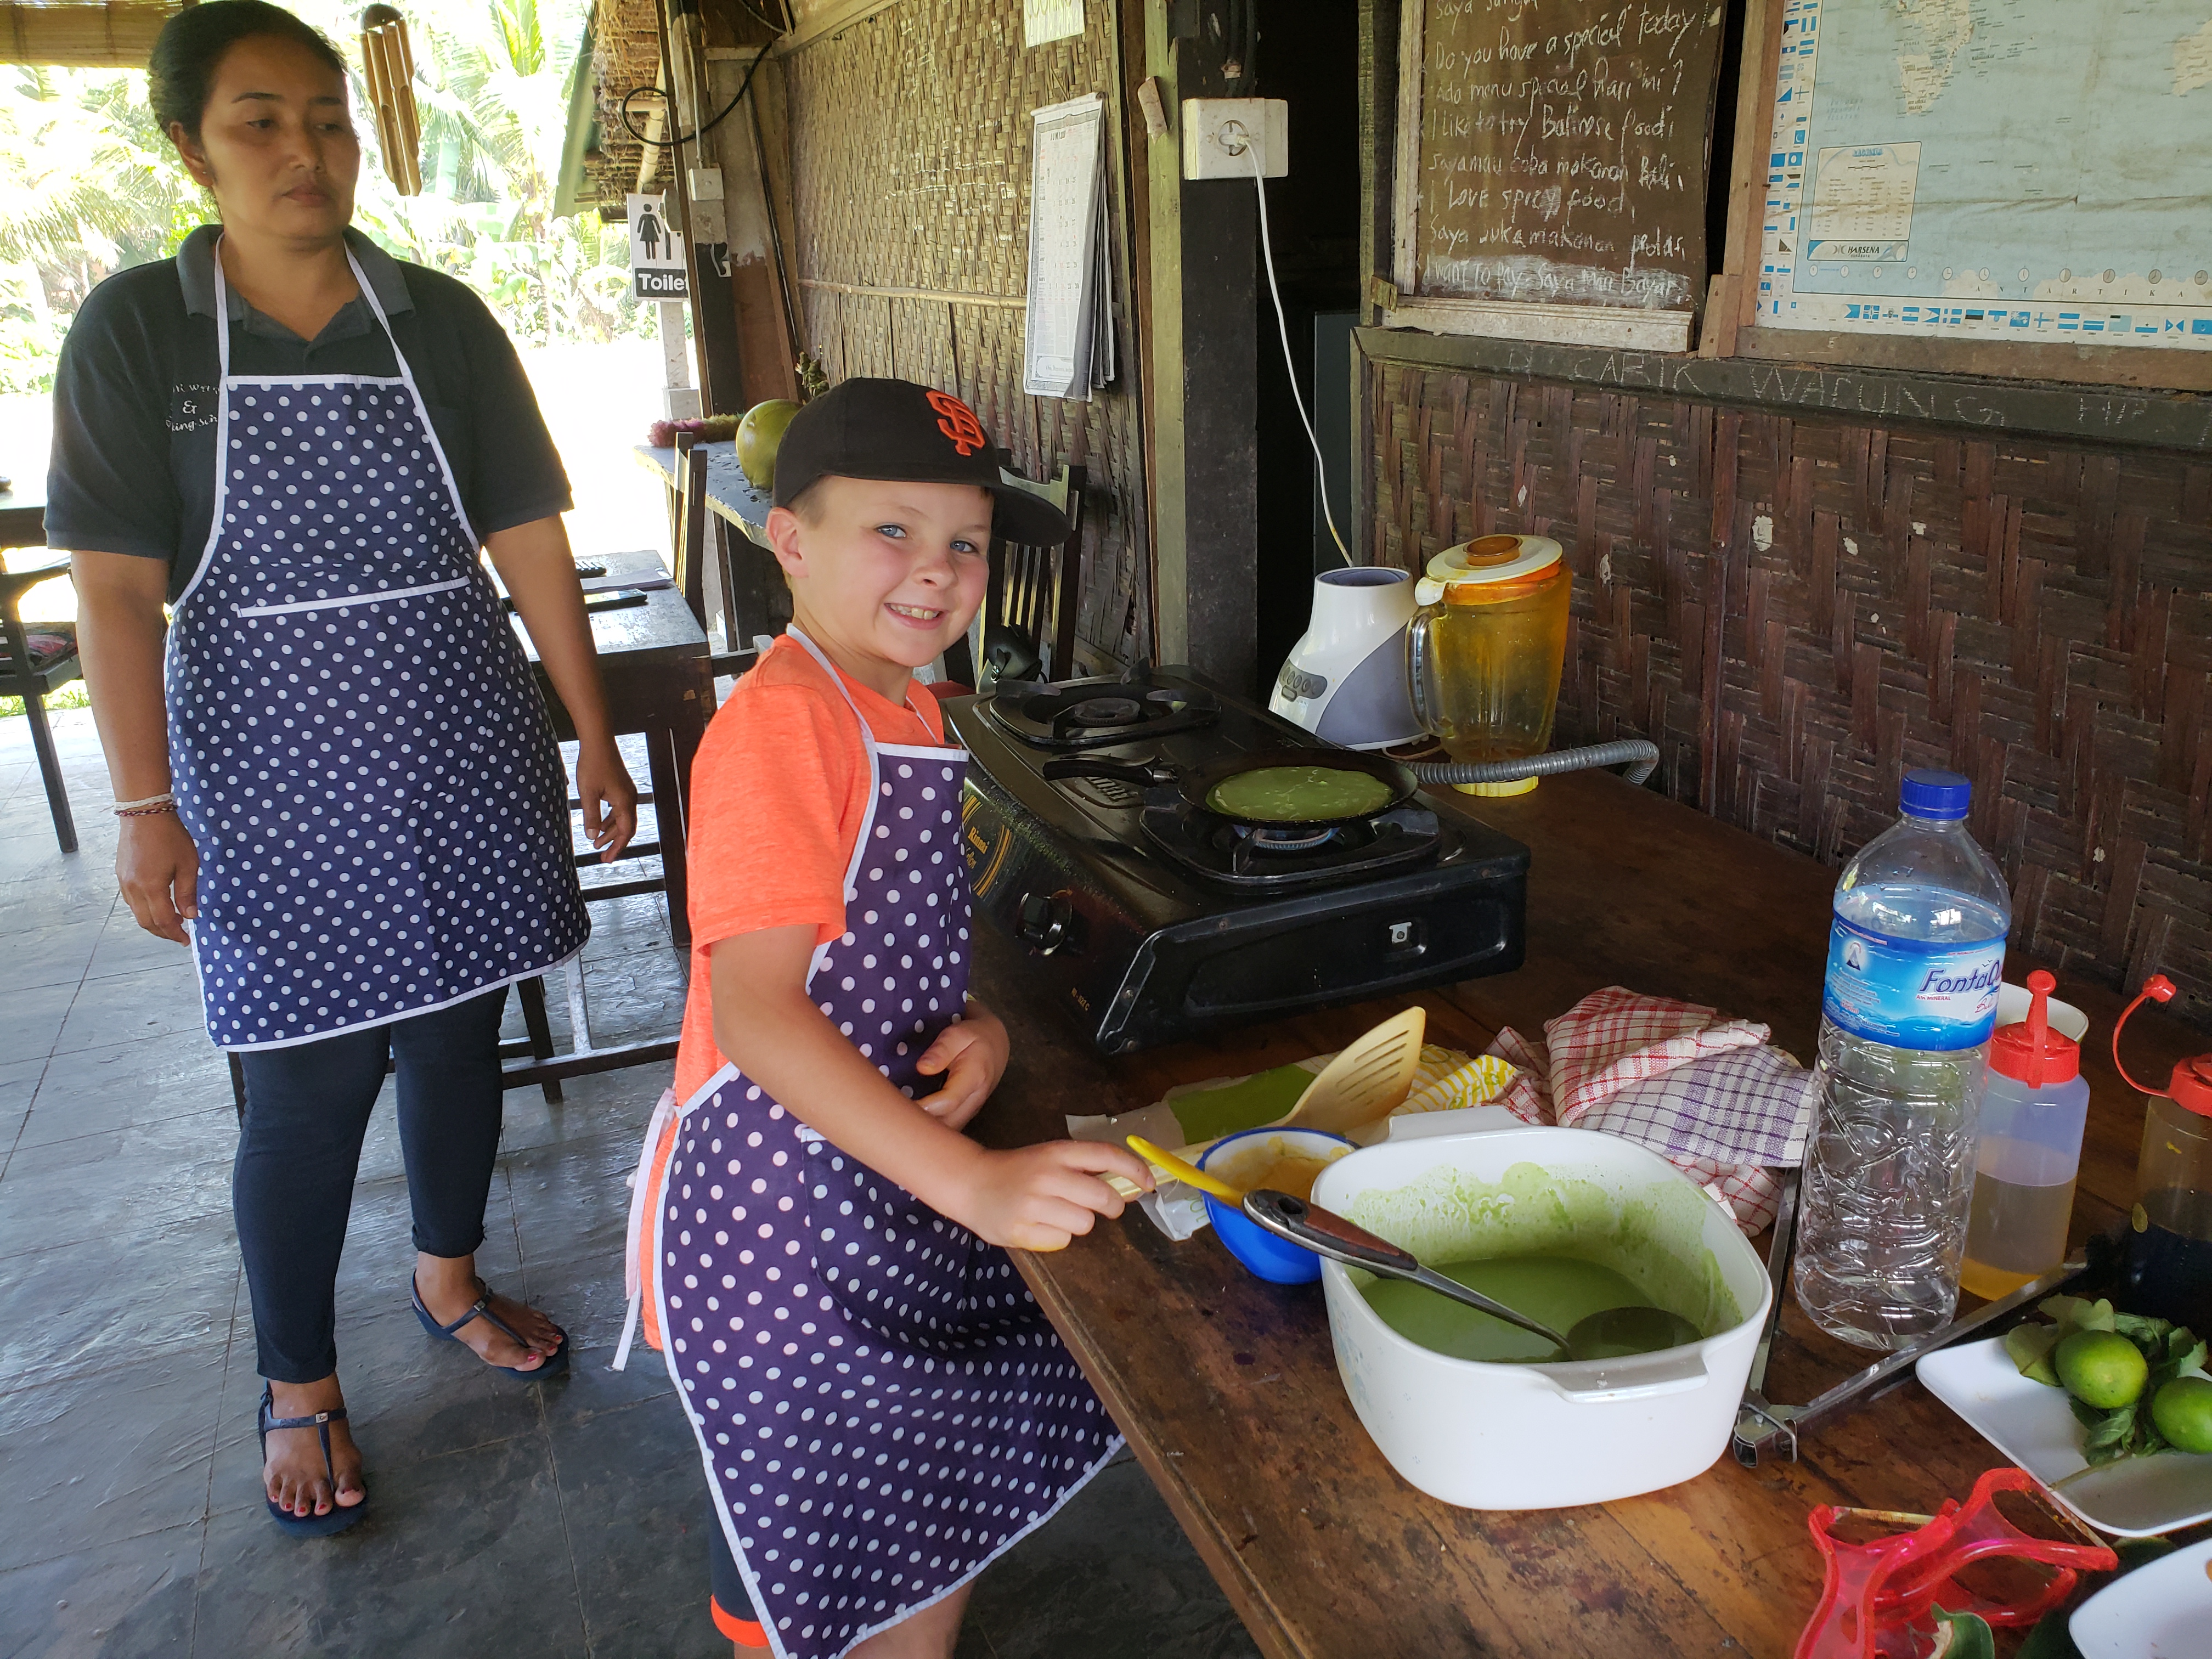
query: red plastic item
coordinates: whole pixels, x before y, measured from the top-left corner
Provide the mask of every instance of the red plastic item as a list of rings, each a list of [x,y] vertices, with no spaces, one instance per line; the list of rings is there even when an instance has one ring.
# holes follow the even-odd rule
[[[2212,1053],[2176,1061],[2166,1090],[2152,1089],[2130,1077],[2119,1056],[2119,1038],[2126,1021],[2146,999],[2166,1002],[2176,994],[2173,984],[2163,975],[2154,975],[2145,981],[2139,994],[2129,1004],[2115,1024],[2112,1037],[2113,1060],[2124,1080],[2143,1094],[2169,1098],[2183,1108],[2199,1115],[2212,1117]]]
[[[2034,1088],[2069,1081],[2079,1074],[2078,1043],[2049,1027],[2048,999],[2056,987],[2055,976],[2045,969],[2036,969],[2027,976],[2027,985],[2032,994],[2030,1011],[2026,1020],[1998,1027],[1992,1036],[1988,1060],[1989,1069]]]
[[[2036,1490],[2035,1480],[2019,1468],[1998,1468],[1982,1474],[1964,1506],[1948,1499],[1932,1518],[1822,1504],[1809,1512],[1808,1528],[1826,1565],[1823,1594],[1795,1650],[1795,1659],[1923,1659],[1935,1641],[1934,1609],[1977,1614],[1994,1627],[2029,1625],[2070,1595],[2081,1571],[2111,1571],[2118,1565],[2112,1549],[2037,1538],[2019,1529],[1995,1507],[1997,1492]],[[1976,1560],[2008,1556],[2057,1569],[2040,1590],[2020,1603],[1998,1604],[1954,1583],[1955,1575]],[[1920,1523],[1916,1529],[1859,1545],[1839,1541],[1829,1531],[1836,1521],[1853,1517]]]

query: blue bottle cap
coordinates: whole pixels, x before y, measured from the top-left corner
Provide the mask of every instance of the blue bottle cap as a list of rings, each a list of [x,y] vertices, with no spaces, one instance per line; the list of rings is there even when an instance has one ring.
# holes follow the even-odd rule
[[[1913,817],[1941,821],[1958,820],[1968,815],[1972,795],[1971,780],[1954,772],[1919,769],[1905,774],[1900,785],[1900,809]]]

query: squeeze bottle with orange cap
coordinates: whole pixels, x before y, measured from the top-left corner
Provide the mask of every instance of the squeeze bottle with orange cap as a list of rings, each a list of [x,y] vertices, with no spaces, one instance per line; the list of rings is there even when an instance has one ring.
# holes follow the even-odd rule
[[[2027,980],[2033,1000],[2026,1020],[1995,1029],[1979,1111],[1978,1152],[1960,1288],[1987,1299],[2000,1297],[2063,1264],[2089,1097],[2087,1083],[2079,1075],[2079,1045],[2048,1024],[2048,999],[2056,984],[2053,975],[2038,969]]]
[[[2164,1001],[2174,995],[2174,986],[2162,975],[2154,975],[2124,1012],[2113,1031],[2113,1057],[2124,1081],[2149,1097],[2124,1265],[2124,1305],[2129,1311],[2175,1321],[2200,1334],[2212,1333],[2212,1053],[2176,1061],[2166,1091],[2154,1090],[2130,1077],[2119,1056],[2119,1035],[2127,1019],[2147,998]]]

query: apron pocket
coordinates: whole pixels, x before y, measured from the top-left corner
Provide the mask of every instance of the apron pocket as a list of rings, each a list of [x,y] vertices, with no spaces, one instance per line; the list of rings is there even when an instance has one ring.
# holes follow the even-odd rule
[[[467,586],[471,579],[463,576],[444,581],[392,589],[377,590],[346,596],[318,599],[279,604],[240,606],[235,614],[240,617],[275,617],[356,605],[366,605],[443,592]]]

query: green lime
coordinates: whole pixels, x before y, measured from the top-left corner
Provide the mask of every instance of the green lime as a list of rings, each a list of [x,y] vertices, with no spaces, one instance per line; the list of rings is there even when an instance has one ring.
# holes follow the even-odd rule
[[[790,400],[775,399],[757,404],[749,410],[738,426],[736,436],[737,456],[744,476],[757,489],[767,490],[773,488],[777,453],[786,428],[800,407]]]
[[[2159,1431],[2173,1447],[2188,1453],[2212,1454],[2212,1379],[2197,1376],[2178,1377],[2163,1384],[2152,1399],[2152,1418]]]
[[[2110,1330],[2079,1330],[2061,1340],[2052,1353],[2054,1366],[2063,1388],[2087,1405],[2103,1410],[2125,1407],[2139,1398],[2149,1371],[2147,1360],[2131,1340]]]

